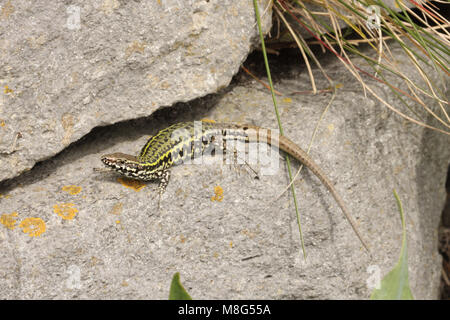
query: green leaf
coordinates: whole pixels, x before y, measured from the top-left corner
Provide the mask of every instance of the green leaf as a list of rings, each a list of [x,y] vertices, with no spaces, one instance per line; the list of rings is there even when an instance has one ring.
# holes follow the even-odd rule
[[[371,300],[414,300],[409,285],[408,274],[406,229],[403,210],[401,202],[395,190],[393,190],[397,203],[401,217],[402,225],[402,246],[399,260],[395,267],[382,279],[380,289],[374,289],[371,296]]]
[[[192,300],[191,296],[190,296],[182,285],[180,281],[180,275],[178,271],[177,273],[175,273],[172,279],[171,285],[170,287],[169,300]]]

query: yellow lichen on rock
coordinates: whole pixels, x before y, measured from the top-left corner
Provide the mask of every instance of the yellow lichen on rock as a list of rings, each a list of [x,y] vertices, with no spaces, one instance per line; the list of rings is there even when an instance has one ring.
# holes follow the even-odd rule
[[[215,196],[211,197],[211,201],[216,201],[220,202],[224,199],[223,190],[220,186],[216,186],[214,189]]]
[[[68,186],[63,186],[62,189],[63,191],[67,192],[72,195],[75,195],[81,192],[82,188],[78,186],[74,185],[66,185]]]
[[[77,212],[78,214],[78,210],[72,206],[74,206],[74,204],[72,203],[64,203],[62,204],[57,204],[53,206],[54,212],[59,216],[65,220],[72,220],[76,215]]]
[[[30,237],[34,237],[39,236],[46,231],[46,226],[44,221],[40,218],[39,218],[30,217],[25,219],[21,222],[19,226],[22,230],[23,232],[28,234]]]
[[[2,214],[0,218],[0,223],[2,224],[9,229],[12,230],[16,227],[15,225],[17,221],[15,218],[18,217],[18,213],[16,212],[14,212],[10,214]]]

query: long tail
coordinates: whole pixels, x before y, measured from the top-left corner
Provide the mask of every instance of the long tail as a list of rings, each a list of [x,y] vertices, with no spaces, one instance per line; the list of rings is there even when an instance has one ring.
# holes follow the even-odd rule
[[[367,251],[370,252],[369,246],[363,238],[358,229],[355,222],[351,216],[345,205],[343,200],[337,192],[333,184],[327,177],[317,164],[309,157],[307,153],[298,146],[294,144],[291,140],[284,136],[280,136],[279,140],[280,140],[279,148],[294,157],[301,162],[312,171],[321,182],[325,185],[332,195],[343,212],[346,218],[350,224],[355,233]]]
[[[287,137],[279,135],[272,135],[271,130],[249,125],[243,125],[240,127],[245,130],[248,128],[253,130],[248,131],[250,141],[256,141],[265,142],[271,145],[278,145],[279,149],[287,153],[302,163],[312,171],[326,187],[330,192],[341,209],[352,228],[366,250],[370,253],[370,250],[368,245],[358,230],[355,222],[349,213],[342,199],[337,192],[331,181],[327,177],[317,164],[313,161],[305,151]]]

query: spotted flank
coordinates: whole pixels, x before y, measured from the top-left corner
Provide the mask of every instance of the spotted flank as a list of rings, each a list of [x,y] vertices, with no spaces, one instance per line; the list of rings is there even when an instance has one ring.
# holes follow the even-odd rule
[[[185,122],[177,123],[162,130],[150,138],[141,150],[138,156],[134,156],[122,153],[113,153],[102,156],[101,160],[106,167],[123,175],[132,178],[147,181],[159,180],[159,185],[160,193],[163,193],[169,182],[169,168],[174,165],[179,165],[190,159],[200,156],[207,150],[212,151],[216,148],[226,149],[226,144],[224,138],[231,138],[248,142],[249,138],[245,132],[246,127],[242,127],[235,124],[230,124],[201,121]]]

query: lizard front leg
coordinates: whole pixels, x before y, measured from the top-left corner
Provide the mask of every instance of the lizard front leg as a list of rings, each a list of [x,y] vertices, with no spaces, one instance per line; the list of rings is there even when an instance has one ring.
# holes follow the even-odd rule
[[[170,170],[168,169],[164,169],[162,170],[157,172],[159,183],[158,189],[159,193],[158,205],[158,209],[160,209],[160,204],[162,195],[165,191],[169,182],[170,178]]]

